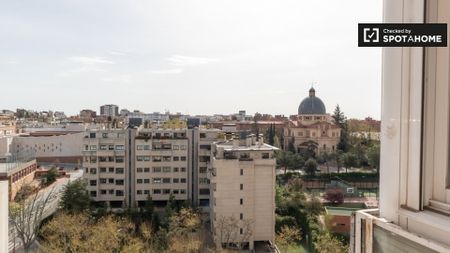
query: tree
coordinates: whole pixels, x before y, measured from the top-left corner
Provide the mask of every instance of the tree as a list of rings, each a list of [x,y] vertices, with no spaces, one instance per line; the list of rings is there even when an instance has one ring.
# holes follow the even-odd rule
[[[378,145],[374,145],[368,149],[368,162],[371,167],[375,169],[376,169],[377,173],[379,173],[380,163],[380,146]]]
[[[273,146],[275,142],[276,132],[275,133],[275,128],[274,124],[271,124],[267,130],[266,134],[267,138],[267,140],[268,144]]]
[[[348,168],[355,167],[357,166],[358,162],[358,160],[355,154],[351,153],[346,153],[342,155],[343,159],[343,165],[345,166],[346,170],[346,172],[348,172]]]
[[[338,205],[344,202],[344,195],[342,190],[338,188],[331,188],[327,190],[324,196],[324,198],[332,204],[334,205]]]
[[[277,166],[282,168],[284,169],[284,173],[286,176],[287,170],[290,166],[292,162],[292,153],[288,151],[278,151],[276,154],[276,160]]]
[[[309,158],[305,163],[305,172],[309,175],[315,175],[318,165],[315,159],[311,158]]]
[[[294,137],[292,137],[288,140],[287,151],[288,151],[292,153],[296,153],[297,151],[295,147],[295,141]]]
[[[33,244],[39,231],[40,225],[42,221],[45,218],[44,213],[47,206],[54,200],[55,196],[54,191],[54,187],[49,191],[45,192],[39,191],[30,198],[23,200],[19,202],[14,202],[10,203],[9,211],[9,215],[10,221],[14,228],[15,232],[22,242],[24,248],[24,252],[29,252],[30,248]]]
[[[332,160],[333,160],[335,165],[337,169],[337,173],[340,173],[340,169],[343,165],[343,152],[342,150],[338,150],[330,154],[331,161]]]
[[[313,196],[310,200],[306,202],[305,207],[306,212],[307,210],[308,215],[315,217],[319,215],[322,212],[323,208],[322,204],[319,199],[315,196]]]
[[[48,170],[43,179],[43,185],[46,186],[50,185],[55,182],[59,174],[56,168],[57,167],[53,167],[49,170]]]
[[[335,237],[333,237],[330,233],[326,232],[328,233],[323,233],[317,236],[317,237],[314,243],[315,248],[316,252],[321,253],[344,253],[348,252],[348,247],[346,246],[340,241]]]
[[[150,221],[152,220],[152,218],[154,211],[154,204],[152,198],[150,194],[148,194],[147,199],[146,199],[143,213],[144,219]]]
[[[59,204],[60,208],[70,213],[76,213],[84,211],[90,209],[90,198],[86,186],[87,185],[85,180],[79,179],[68,183],[65,187],[62,193],[61,198]]]
[[[199,232],[201,225],[200,213],[196,212],[190,208],[181,208],[179,212],[175,214],[170,217],[169,230],[168,236],[170,237],[170,241],[169,252],[198,252],[202,244]]]
[[[252,226],[253,222],[251,219],[247,219],[239,220],[232,216],[226,217],[222,216],[219,217],[217,222],[218,236],[219,236],[221,245],[225,248],[229,248],[233,246],[233,244],[237,245],[241,251],[249,241],[253,234]]]
[[[329,166],[329,161],[332,160],[332,156],[327,151],[323,151],[318,155],[317,160],[319,164],[324,164],[327,168],[327,173],[330,173]]]
[[[341,110],[339,106],[340,105],[337,105],[332,116],[336,124],[340,127],[341,131],[340,138],[339,142],[337,146],[337,149],[347,152],[350,146],[349,143],[348,138],[349,140],[348,133],[348,128],[347,119],[344,114]]]
[[[295,243],[296,241],[300,241],[301,239],[301,231],[298,229],[294,227],[290,227],[286,225],[284,225],[281,229],[281,230],[276,236],[276,241],[278,245],[280,245],[283,250],[284,253],[288,252],[289,247]]]

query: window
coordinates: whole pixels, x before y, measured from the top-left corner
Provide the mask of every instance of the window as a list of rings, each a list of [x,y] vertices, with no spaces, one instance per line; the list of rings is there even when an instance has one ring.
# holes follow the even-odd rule
[[[171,167],[163,167],[162,169],[164,173],[170,173],[171,171]]]
[[[144,194],[146,195],[150,194],[150,191],[148,190],[144,190]]]
[[[141,179],[137,179],[137,184],[142,184],[143,180]]]
[[[102,138],[108,138],[108,133],[102,133]]]
[[[124,172],[124,168],[116,168],[116,174],[123,174]]]
[[[162,183],[162,179],[160,178],[153,178],[153,183]]]
[[[180,189],[180,194],[185,194],[186,192],[186,190],[184,189]]]
[[[186,156],[182,156],[180,157],[181,161],[186,161]]]
[[[100,150],[107,150],[107,145],[100,145]]]
[[[240,205],[243,205],[243,199],[241,197],[240,201]]]
[[[90,191],[90,196],[93,197],[97,197],[97,191]]]
[[[179,194],[179,190],[175,189],[173,190],[173,194]]]
[[[97,146],[95,145],[90,145],[90,150],[93,151],[97,150]]]
[[[178,156],[174,156],[173,159],[173,161],[179,161],[179,157]]]
[[[186,150],[186,145],[180,145],[180,149],[182,150]]]
[[[170,183],[171,182],[171,178],[163,178],[162,181],[164,183]]]
[[[240,228],[240,233],[242,236],[243,232],[243,228]]]
[[[199,173],[206,173],[207,171],[207,167],[200,167],[199,169]]]
[[[122,156],[116,156],[115,159],[116,163],[123,163],[124,161],[124,157]]]
[[[210,194],[210,190],[208,189],[199,189],[199,194],[202,195],[209,195]]]
[[[242,176],[244,174],[244,170],[242,169],[240,169],[240,175]]]
[[[124,180],[120,179],[116,179],[118,180],[115,180],[115,184],[118,185],[124,185]]]
[[[161,190],[159,189],[154,189],[153,192],[153,194],[161,194]]]
[[[269,159],[270,158],[270,154],[268,153],[262,153],[262,159]]]
[[[181,167],[181,172],[186,172],[186,168],[185,167]]]
[[[111,190],[108,190],[108,194],[113,195],[114,194],[114,190],[113,189],[109,189]]]
[[[170,189],[163,189],[163,194],[167,195],[170,194],[171,190],[170,192]]]
[[[186,183],[186,178],[180,178],[180,183]]]
[[[179,145],[173,145],[172,148],[174,150],[179,150]]]
[[[100,194],[102,195],[106,195],[107,193],[107,191],[105,190],[100,190]]]
[[[96,133],[90,133],[89,136],[91,138],[96,138]]]
[[[173,172],[179,172],[179,168],[178,167],[174,167],[173,170]]]
[[[244,186],[243,184],[240,184],[240,190],[243,190]]]
[[[199,159],[200,162],[209,162],[210,161],[210,157],[208,156],[200,156]]]
[[[115,148],[115,150],[119,150],[120,151],[124,150],[124,145],[116,145]]]
[[[200,149],[207,150],[211,150],[211,145],[200,145]]]
[[[112,167],[108,168],[108,172],[111,173],[115,172],[114,171],[114,169],[115,168]]]
[[[137,173],[142,173],[143,171],[143,169],[142,168],[138,168],[136,169]]]
[[[109,178],[108,181],[109,184],[114,184],[114,178]]]
[[[100,178],[99,180],[101,184],[106,184],[107,183],[107,179],[105,178]]]
[[[161,162],[162,160],[161,156],[153,156],[153,162]]]
[[[91,168],[90,170],[90,174],[97,174],[97,172],[96,168]]]
[[[205,178],[199,178],[199,184],[209,184],[209,179]]]
[[[101,174],[102,173],[106,173],[106,168],[102,167],[100,169]]]
[[[150,172],[150,168],[144,168],[144,172],[146,173]]]
[[[84,150],[87,151],[89,150],[89,145],[84,145]],[[39,148],[40,150],[40,147]]]
[[[96,186],[97,184],[97,180],[90,180],[90,186]]]
[[[243,220],[243,213],[240,213],[240,220]]]
[[[144,179],[144,184],[149,184],[150,183],[150,179]]]
[[[124,196],[124,192],[121,190],[116,190],[116,196]]]
[[[161,168],[162,167],[153,167],[153,172],[156,173],[160,173],[162,171]]]
[[[108,145],[108,150],[114,150],[114,145],[110,144],[112,145]]]
[[[164,162],[168,162],[171,161],[171,156],[163,156],[163,160]]]
[[[136,148],[136,150],[143,150],[143,145],[137,145]]]
[[[142,194],[142,190],[137,190],[136,194],[137,192],[137,195],[141,195]]]
[[[173,178],[173,183],[179,183],[179,179],[177,178]]]

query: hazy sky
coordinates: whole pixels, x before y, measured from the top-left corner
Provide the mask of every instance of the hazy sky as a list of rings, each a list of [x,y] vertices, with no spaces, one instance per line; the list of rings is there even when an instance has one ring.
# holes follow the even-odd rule
[[[15,0],[0,2],[0,109],[14,109],[18,107],[39,110],[63,110],[69,114],[75,114],[84,108],[99,110],[100,104],[113,103],[130,110],[136,109],[147,112],[166,111],[196,114],[233,113],[244,108],[250,115],[256,112],[287,115],[296,114],[299,103],[306,96],[312,82],[316,82],[316,95],[321,97],[330,113],[338,103],[348,116],[360,118],[368,116],[380,119],[381,67],[381,48],[357,48],[357,23],[362,22],[380,22],[382,15],[382,0],[275,0],[271,1],[255,0],[162,0],[158,1],[140,0],[119,1],[111,0],[47,0],[35,1]]]

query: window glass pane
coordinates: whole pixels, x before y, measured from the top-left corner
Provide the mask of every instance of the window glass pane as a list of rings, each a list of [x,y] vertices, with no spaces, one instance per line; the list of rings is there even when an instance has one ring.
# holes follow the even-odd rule
[[[373,253],[388,253],[392,252],[405,253],[433,253],[438,251],[432,250],[399,235],[386,230],[380,227],[375,225],[373,228],[374,232],[373,245]]]

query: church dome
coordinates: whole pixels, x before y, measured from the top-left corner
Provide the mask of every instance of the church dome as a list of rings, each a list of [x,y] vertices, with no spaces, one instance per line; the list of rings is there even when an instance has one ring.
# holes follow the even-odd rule
[[[315,90],[316,89],[312,88],[309,91],[309,97],[303,99],[299,106],[298,110],[298,114],[301,115],[308,114],[312,114],[317,115],[326,114],[326,109],[324,104],[321,99],[315,96]]]

